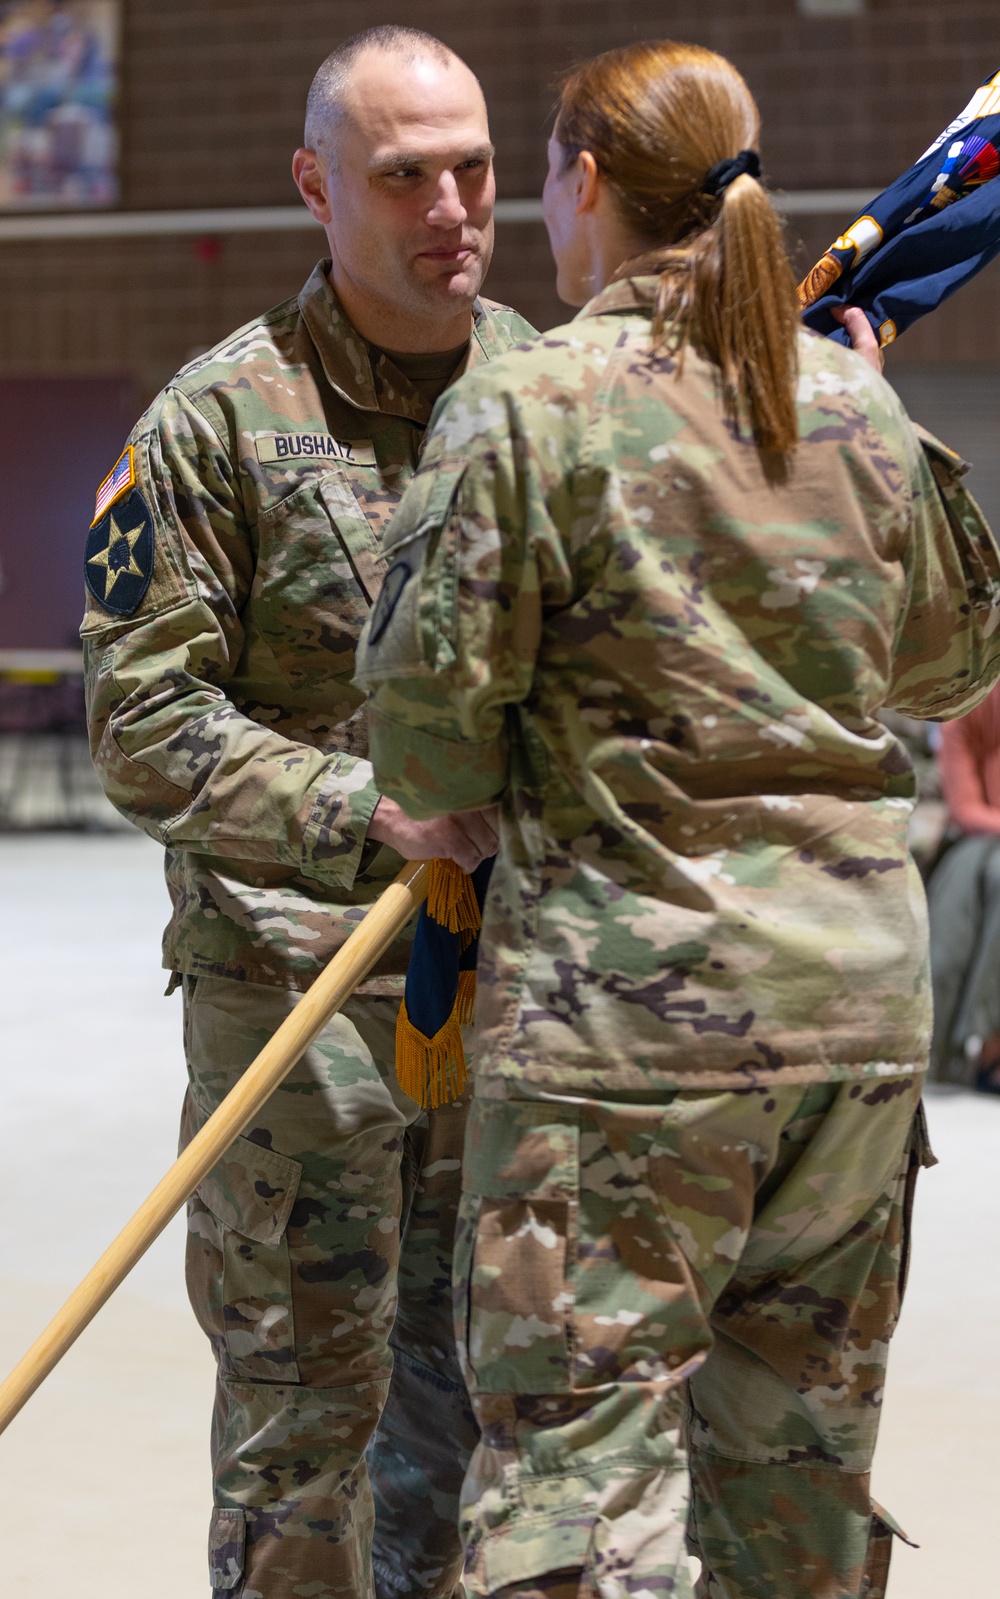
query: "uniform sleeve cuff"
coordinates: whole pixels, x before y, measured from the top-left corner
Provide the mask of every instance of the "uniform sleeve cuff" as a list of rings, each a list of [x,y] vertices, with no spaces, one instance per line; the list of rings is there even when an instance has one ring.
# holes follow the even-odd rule
[[[483,808],[496,803],[506,787],[508,775],[508,750],[505,736],[482,743],[464,739],[454,740],[398,722],[369,703],[370,751],[379,791],[396,801],[411,818],[423,819]]]
[[[370,821],[381,794],[374,784],[371,762],[351,758],[348,771],[338,762],[330,767],[314,790],[302,830],[303,871],[309,876],[346,890],[351,889],[360,866]]]

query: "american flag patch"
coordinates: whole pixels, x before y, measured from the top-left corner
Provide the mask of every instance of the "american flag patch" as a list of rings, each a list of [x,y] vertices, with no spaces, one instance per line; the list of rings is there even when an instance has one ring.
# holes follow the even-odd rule
[[[100,520],[110,505],[135,485],[134,447],[128,446],[112,470],[100,484],[96,493],[95,508],[92,527]]]

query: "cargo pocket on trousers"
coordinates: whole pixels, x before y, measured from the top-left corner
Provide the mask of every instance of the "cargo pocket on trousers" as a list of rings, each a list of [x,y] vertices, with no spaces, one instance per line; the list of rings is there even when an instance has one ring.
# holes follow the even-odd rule
[[[462,1195],[455,1246],[456,1326],[464,1373],[473,1392],[498,1395],[567,1393],[571,1387],[571,1323],[579,1194],[579,1128],[572,1108],[533,1102],[474,1100],[470,1107],[466,1137]]]
[[[887,1586],[894,1538],[898,1537],[911,1547],[918,1548],[898,1524],[876,1501],[871,1500],[872,1519],[859,1599],[886,1599]]]
[[[198,1196],[222,1225],[223,1278],[222,1311],[226,1351],[225,1374],[248,1379],[294,1383],[300,1381],[296,1362],[291,1270],[286,1229],[301,1177],[301,1164],[241,1136],[198,1188]]]
[[[210,1580],[213,1594],[230,1592],[240,1587],[243,1581],[245,1549],[245,1512],[240,1509],[215,1507],[212,1513],[209,1535],[209,1564]]]
[[[898,1287],[898,1295],[900,1307],[904,1296],[909,1270],[913,1212],[917,1180],[920,1170],[937,1164],[937,1158],[934,1154],[930,1143],[924,1106],[921,1100],[915,1112],[908,1154],[908,1162],[904,1179],[901,1248]]]
[[[466,1314],[467,1354],[473,1390],[483,1393],[545,1394],[568,1390],[570,1369],[569,1310],[572,1297],[568,1282],[570,1205],[564,1200],[478,1197],[476,1215],[470,1229],[471,1259],[462,1274],[467,1284]],[[463,1209],[472,1197],[463,1196]]]

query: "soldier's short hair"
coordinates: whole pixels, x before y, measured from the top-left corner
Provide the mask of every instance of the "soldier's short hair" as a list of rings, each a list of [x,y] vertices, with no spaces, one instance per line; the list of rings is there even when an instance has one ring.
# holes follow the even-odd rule
[[[422,30],[395,24],[384,24],[367,28],[351,36],[330,53],[316,72],[307,99],[304,143],[329,159],[332,153],[331,136],[344,110],[344,94],[357,59],[369,49],[396,53],[404,65],[420,58],[430,56],[444,63],[458,59],[450,48],[434,36]]]

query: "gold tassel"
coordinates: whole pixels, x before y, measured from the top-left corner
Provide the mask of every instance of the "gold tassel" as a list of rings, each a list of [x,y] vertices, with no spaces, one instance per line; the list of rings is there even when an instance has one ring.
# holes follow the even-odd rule
[[[428,1039],[409,1019],[404,999],[400,1006],[396,1034],[396,1072],[401,1089],[424,1108],[435,1108],[458,1099],[469,1082],[460,1028],[473,1020],[476,986],[475,970],[459,971],[456,1000],[451,1015],[433,1038]],[[462,947],[467,948],[481,928],[481,918],[470,876],[448,858],[431,861],[427,911],[431,918],[461,938]]]
[[[481,918],[470,875],[449,859],[435,859],[430,864],[430,875],[427,902],[427,912],[433,919],[453,933],[475,935],[481,928]]]
[[[460,1024],[469,1025],[473,1021],[476,992],[476,973],[474,969],[460,971],[458,978],[458,989],[456,998],[455,1013]]]
[[[435,1109],[460,1097],[469,1082],[461,1034],[461,1024],[471,1017],[475,986],[475,972],[461,972],[459,976],[459,988],[455,1006],[447,1021],[433,1038],[428,1039],[409,1019],[404,999],[400,1005],[396,1034],[396,1075],[402,1090],[424,1108]],[[462,980],[472,978],[471,984]]]

